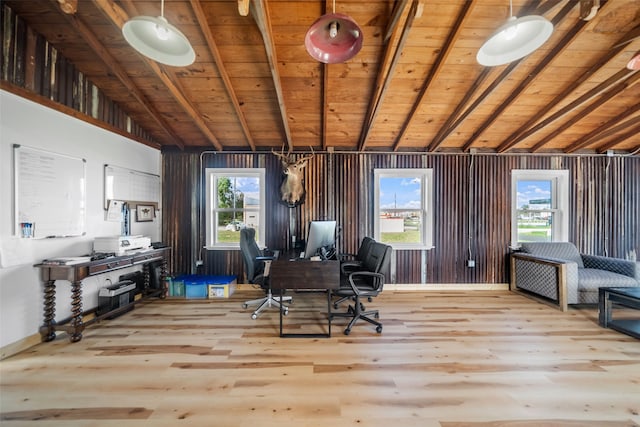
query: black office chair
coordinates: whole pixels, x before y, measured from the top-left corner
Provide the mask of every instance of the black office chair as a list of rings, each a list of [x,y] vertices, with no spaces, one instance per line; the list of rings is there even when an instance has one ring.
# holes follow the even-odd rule
[[[340,262],[340,272],[341,276],[346,276],[350,273],[355,271],[362,270],[363,263],[369,252],[371,244],[375,242],[373,238],[366,236],[362,240],[356,254],[344,253],[339,254],[338,258]],[[338,305],[347,300],[352,298],[347,296],[346,297],[342,297],[333,303],[334,308],[338,309]],[[349,288],[350,288],[350,284],[346,281],[340,285]],[[371,298],[369,298],[369,302],[371,302]]]
[[[280,309],[281,302],[292,302],[292,296],[283,296],[281,301],[280,297],[274,297],[271,290],[269,275],[269,270],[274,257],[272,256],[266,256],[258,246],[255,239],[255,229],[251,228],[244,228],[240,230],[240,247],[243,259],[246,277],[249,283],[259,285],[266,292],[266,296],[262,298],[246,301],[243,305],[243,309],[253,305],[258,305],[258,308],[253,312],[251,317],[255,320],[262,311],[269,307],[274,307]],[[288,307],[283,304],[283,315],[288,314]]]
[[[377,242],[373,242],[370,246],[368,254],[364,261],[360,270],[354,271],[346,275],[341,275],[341,288],[333,293],[341,297],[353,299],[353,304],[349,306],[347,313],[332,313],[332,317],[346,317],[351,319],[344,331],[345,336],[350,334],[352,328],[359,319],[364,320],[376,326],[376,332],[382,333],[382,324],[371,317],[379,318],[379,310],[366,310],[362,302],[362,298],[372,298],[378,295],[382,291],[385,280],[385,274],[388,272],[392,250],[391,246]]]

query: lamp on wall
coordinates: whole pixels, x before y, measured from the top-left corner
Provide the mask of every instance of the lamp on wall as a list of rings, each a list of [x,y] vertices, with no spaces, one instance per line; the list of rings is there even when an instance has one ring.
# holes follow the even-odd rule
[[[156,61],[167,65],[176,66],[186,66],[192,64],[195,59],[195,53],[190,43],[183,33],[181,32],[164,18],[164,0],[161,0],[161,15],[157,17],[145,16],[138,16],[131,19],[124,24],[122,28],[123,36],[130,45],[140,53]]]
[[[347,61],[356,55],[362,47],[363,41],[363,37],[362,32],[357,23],[350,16],[335,13],[335,0],[333,2],[333,13],[323,15],[314,22],[308,30],[305,37],[305,47],[310,56],[316,60],[325,63],[339,63]]]
[[[545,43],[551,35],[553,31],[553,24],[544,17],[537,15],[530,15],[519,18],[513,17],[512,1],[510,0],[510,18],[501,26],[487,39],[478,52],[476,58],[481,65],[490,66],[502,65],[519,59],[533,52]]]

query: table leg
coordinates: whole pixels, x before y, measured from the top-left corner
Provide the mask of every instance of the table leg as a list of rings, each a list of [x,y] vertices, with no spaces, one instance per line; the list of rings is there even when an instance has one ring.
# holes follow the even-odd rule
[[[599,298],[599,322],[600,326],[607,328],[612,318],[612,304],[609,298],[609,292],[605,289],[601,288]]]
[[[40,333],[42,336],[43,341],[48,342],[54,340],[56,336],[55,331],[55,299],[56,289],[54,280],[47,280],[44,285],[44,324],[40,329]]]
[[[71,324],[72,332],[70,335],[70,342],[79,342],[82,338],[82,333],[84,329],[84,324],[82,318],[82,290],[81,281],[73,281],[71,288],[71,294],[72,300],[71,307],[72,317]]]
[[[331,324],[332,318],[331,307],[332,303],[331,294],[331,289],[327,289],[327,298],[328,310],[327,314],[328,318],[328,337],[331,337]]]

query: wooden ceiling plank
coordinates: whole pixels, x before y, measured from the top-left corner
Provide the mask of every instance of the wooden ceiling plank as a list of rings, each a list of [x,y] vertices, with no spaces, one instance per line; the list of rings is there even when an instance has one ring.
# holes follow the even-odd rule
[[[635,85],[640,78],[640,73],[635,73],[624,81],[619,83],[595,101],[578,113],[573,117],[565,122],[555,130],[535,144],[531,149],[532,152],[537,152],[545,145],[564,131],[606,103],[625,90]]]
[[[274,39],[271,27],[270,17],[268,11],[267,0],[252,0],[251,4],[252,6],[251,10],[255,21],[262,35],[264,45],[268,59],[272,78],[274,84],[279,106],[282,124],[285,134],[287,146],[289,151],[293,151],[293,143],[289,126],[280,75],[278,69],[278,65]]]
[[[461,124],[465,117],[469,115],[486,96],[493,91],[493,87],[484,91],[484,96],[481,95],[469,109],[467,109],[465,113],[461,115],[460,114],[469,101],[480,87],[482,83],[490,74],[492,70],[488,67],[483,67],[481,72],[471,86],[471,89],[467,91],[452,113],[448,116],[446,121],[440,128],[430,144],[427,148],[427,151],[435,151],[443,142],[450,133],[451,133]],[[503,78],[495,80],[494,83],[503,81],[505,79]]]
[[[538,130],[533,130],[532,126],[546,115],[556,105],[561,104],[563,100],[569,96],[583,83],[608,63],[619,53],[624,50],[625,44],[620,41],[615,45],[609,51],[580,76],[576,79],[550,102],[545,107],[541,109],[514,132],[498,147],[497,152],[503,152],[532,134]],[[624,35],[621,40],[624,40],[637,32],[640,28],[640,25]]]
[[[578,20],[579,22],[567,32],[564,36],[534,68],[527,76],[510,94],[505,101],[492,112],[489,118],[480,125],[462,147],[462,151],[467,151],[471,146],[484,131],[490,127],[493,123],[524,91],[552,61],[565,50],[569,43],[579,35],[586,26],[587,21]],[[558,13],[552,20],[554,27],[563,21],[577,4],[569,1]]]
[[[187,114],[188,114],[198,128],[209,140],[212,145],[221,151],[223,149],[221,144],[202,118],[202,116],[186,97],[176,81],[175,75],[171,78],[168,71],[156,62],[142,55],[140,56],[154,73],[158,77]],[[123,25],[129,18],[126,12],[120,7],[110,0],[93,0],[98,9],[115,25],[121,30]]]
[[[233,106],[234,111],[240,122],[242,130],[248,144],[252,151],[256,151],[256,147],[243,111],[231,81],[229,74],[226,69],[221,55],[211,31],[207,20],[199,0],[190,0],[193,11],[202,31],[208,47],[216,63],[220,76],[223,80],[224,86]],[[249,7],[247,3],[247,9]]]
[[[574,142],[563,151],[566,153],[572,153],[591,144],[595,140],[599,138],[606,137],[608,132],[614,129],[615,127],[620,121],[625,119],[640,110],[640,103],[637,104],[628,109],[624,112],[612,118],[599,127]]]
[[[368,105],[367,112],[362,127],[358,144],[358,151],[363,151],[367,143],[368,137],[391,80],[391,77],[400,58],[402,50],[405,44],[409,34],[417,8],[418,1],[414,0],[409,7],[409,2],[403,2],[404,9],[396,9],[401,15],[408,14],[402,29],[398,25],[394,25],[391,37],[385,46],[383,54],[383,58],[376,77],[376,84],[374,93]]]
[[[621,82],[634,73],[634,71],[622,69],[606,80],[582,95],[531,128],[526,131],[516,138],[512,144],[505,148],[499,146],[498,152],[503,152],[557,120],[575,110],[595,97]]]
[[[103,63],[105,67],[109,69],[127,89],[149,115],[173,140],[180,149],[184,149],[184,143],[181,138],[171,127],[160,112],[156,109],[143,93],[128,75],[120,64],[109,52],[106,48],[89,28],[76,14],[72,15],[64,15],[69,23],[79,32]]]
[[[619,136],[615,138],[598,148],[597,152],[601,154],[607,151],[637,135],[640,134],[640,125],[637,124],[640,123],[640,117],[635,117],[637,118],[629,120],[619,126],[625,125],[624,128],[618,129],[618,131],[628,127],[631,127],[626,133],[618,135]],[[640,150],[640,146],[630,149],[630,155],[637,154]],[[637,125],[632,127],[633,124]]]
[[[445,42],[427,76],[423,83],[418,96],[412,108],[404,122],[393,145],[393,151],[397,150],[407,130],[424,99],[432,83],[439,74],[460,35],[464,25],[471,14],[471,12],[477,2],[474,0],[464,1],[463,6],[456,18],[454,25],[449,33]]]

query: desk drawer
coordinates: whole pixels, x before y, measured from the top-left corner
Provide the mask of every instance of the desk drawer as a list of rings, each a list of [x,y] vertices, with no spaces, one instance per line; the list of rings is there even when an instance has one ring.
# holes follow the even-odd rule
[[[124,259],[117,259],[94,265],[89,266],[89,274],[91,275],[96,274],[110,270],[122,268],[133,265],[133,258],[128,258]]]

